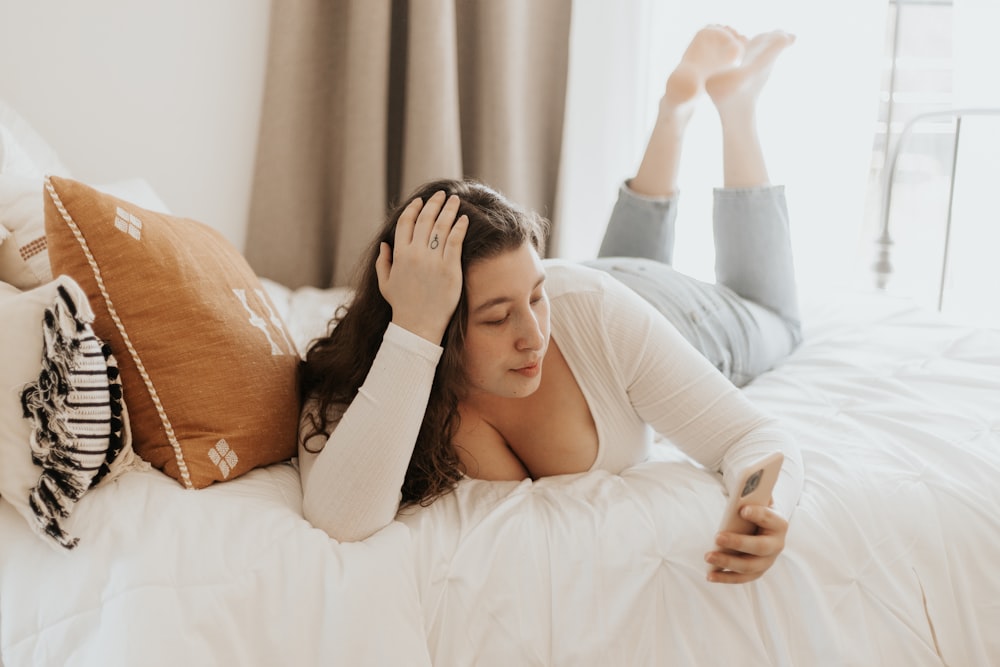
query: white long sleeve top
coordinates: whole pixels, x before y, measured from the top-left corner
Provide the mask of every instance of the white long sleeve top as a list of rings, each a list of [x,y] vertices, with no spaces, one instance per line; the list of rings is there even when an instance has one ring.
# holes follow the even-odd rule
[[[550,299],[551,331],[588,403],[598,434],[598,453],[592,468],[618,473],[648,457],[654,433],[659,433],[707,468],[721,472],[728,488],[746,466],[765,455],[780,450],[786,457],[773,495],[776,511],[789,518],[802,490],[803,472],[799,448],[777,424],[754,405],[675,330],[673,325],[631,290],[603,272],[560,260],[546,260],[546,290]],[[354,401],[345,409],[325,446],[320,435],[305,444],[317,454],[298,448],[304,493],[303,510],[307,520],[342,542],[363,539],[394,520],[401,497],[400,490],[421,422],[442,348],[390,323],[369,375]]]

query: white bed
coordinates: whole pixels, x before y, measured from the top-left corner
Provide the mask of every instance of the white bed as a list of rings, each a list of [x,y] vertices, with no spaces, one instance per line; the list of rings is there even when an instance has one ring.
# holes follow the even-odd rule
[[[361,544],[337,544],[301,519],[299,482],[293,464],[276,464],[206,490],[189,492],[158,472],[129,473],[113,484],[95,489],[80,502],[69,527],[82,541],[73,552],[61,552],[40,541],[8,504],[0,502],[0,649],[4,665],[316,665],[320,664],[453,665],[988,665],[1000,662],[1000,576],[995,567],[1000,547],[1000,332],[955,326],[911,304],[878,293],[811,296],[806,311],[806,343],[784,364],[745,389],[754,401],[781,418],[805,451],[806,485],[780,562],[759,582],[734,588],[707,584],[702,561],[724,501],[718,480],[664,446],[660,457],[617,476],[593,473],[518,483],[464,482],[456,493],[413,513]],[[271,286],[300,342],[334,295]]]
[[[394,523],[362,543],[339,544],[302,519],[300,483],[294,461],[278,462],[194,492],[157,470],[134,470],[86,492],[64,526],[80,543],[71,551],[40,538],[10,501],[0,497],[0,666],[5,667],[233,665],[818,665],[1000,665],[1000,442],[1000,330],[960,326],[914,304],[876,292],[804,293],[805,343],[784,363],[744,389],[754,402],[781,419],[803,448],[806,484],[781,558],[762,580],[741,587],[708,584],[703,560],[725,503],[720,480],[662,442],[654,459],[615,476],[599,472],[515,483],[466,482],[430,507],[404,511]],[[265,281],[265,287],[300,350],[321,331],[344,291],[293,290]]]

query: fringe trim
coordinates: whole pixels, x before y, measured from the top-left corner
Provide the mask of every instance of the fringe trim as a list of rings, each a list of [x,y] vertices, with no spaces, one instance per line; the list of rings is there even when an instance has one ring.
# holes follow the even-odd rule
[[[122,451],[124,444],[125,422],[123,396],[123,389],[117,362],[112,353],[109,345],[105,343],[101,347],[102,355],[105,361],[108,381],[110,415],[109,424],[109,440],[104,461],[92,480],[89,489],[98,485],[111,471],[111,466]]]
[[[111,462],[123,447],[122,392],[116,363],[109,366],[110,351],[101,344],[64,287],[59,286],[57,301],[44,313],[42,368],[37,382],[26,385],[21,395],[23,413],[34,425],[31,438],[32,461],[44,469],[37,484],[29,493],[29,504],[35,516],[36,527],[66,549],[73,549],[79,540],[67,534],[60,521],[68,518],[77,501],[107,473]],[[81,414],[91,417],[86,427],[75,425],[71,416]]]

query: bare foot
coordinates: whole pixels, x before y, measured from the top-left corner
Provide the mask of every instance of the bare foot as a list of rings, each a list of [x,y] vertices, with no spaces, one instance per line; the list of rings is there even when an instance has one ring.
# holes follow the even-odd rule
[[[698,97],[705,89],[706,82],[712,77],[734,66],[743,54],[746,38],[727,26],[710,25],[698,31],[685,51],[678,65],[668,78],[663,102],[669,107],[674,108],[680,107]]]
[[[747,43],[741,62],[737,66],[715,73],[706,80],[705,88],[710,97],[718,108],[737,102],[754,102],[768,79],[772,66],[780,53],[795,41],[795,36],[782,31],[773,31],[756,35]]]

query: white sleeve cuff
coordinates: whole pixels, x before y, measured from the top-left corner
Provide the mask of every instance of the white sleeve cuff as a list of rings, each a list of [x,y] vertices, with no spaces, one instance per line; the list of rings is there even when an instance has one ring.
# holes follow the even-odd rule
[[[442,347],[429,341],[424,338],[390,322],[383,337],[384,341],[418,355],[435,364],[438,362],[443,351]]]

